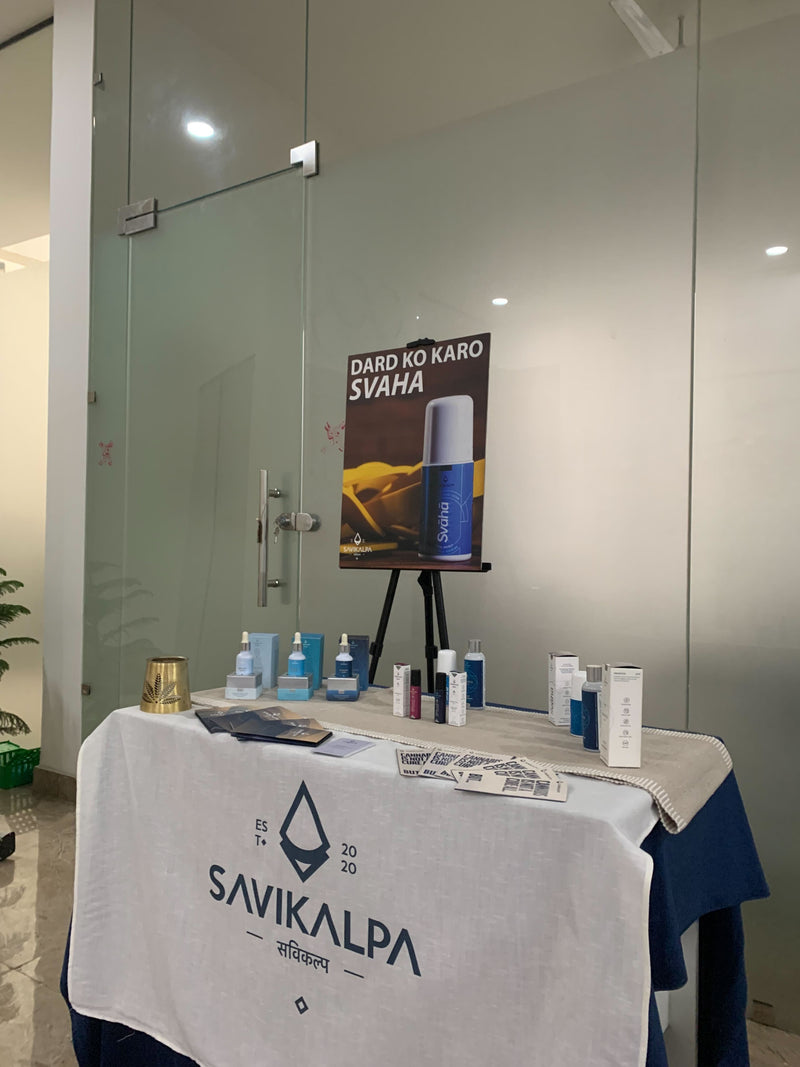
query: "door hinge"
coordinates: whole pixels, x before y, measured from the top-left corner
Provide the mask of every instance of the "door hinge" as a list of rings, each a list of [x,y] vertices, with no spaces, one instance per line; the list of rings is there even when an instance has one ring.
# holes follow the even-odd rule
[[[95,404],[97,401],[97,393],[93,390],[89,390],[87,393],[87,404]]]
[[[290,151],[290,164],[293,166],[302,165],[302,172],[304,177],[308,178],[319,173],[319,141],[309,141],[302,145],[294,147]]]
[[[157,199],[153,197],[126,205],[118,209],[117,218],[117,233],[122,236],[128,236],[157,227]]]

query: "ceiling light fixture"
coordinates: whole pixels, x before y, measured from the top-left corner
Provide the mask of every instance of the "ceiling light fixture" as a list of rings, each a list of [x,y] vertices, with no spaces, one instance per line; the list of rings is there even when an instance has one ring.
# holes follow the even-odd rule
[[[504,306],[508,304],[508,299],[503,297],[497,297],[492,299],[492,304],[496,306]]]
[[[186,130],[189,135],[195,139],[204,140],[212,138],[216,132],[214,127],[208,122],[201,120],[191,120],[186,123]]]
[[[658,28],[635,0],[609,0],[610,6],[634,37],[649,58],[653,58],[674,52],[674,47]]]
[[[769,247],[765,251],[767,255],[772,257],[776,256],[780,256],[788,252],[788,247],[781,245],[778,245]]]

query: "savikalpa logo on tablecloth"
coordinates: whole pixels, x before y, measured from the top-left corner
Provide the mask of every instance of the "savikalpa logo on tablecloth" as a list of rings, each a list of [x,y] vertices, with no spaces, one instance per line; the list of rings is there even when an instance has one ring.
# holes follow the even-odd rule
[[[303,884],[328,860],[330,844],[324,830],[317,810],[306,785],[303,780],[280,829],[280,846]],[[315,836],[317,843],[311,847],[301,847],[292,840],[291,833],[294,823],[297,834],[303,834],[302,841],[305,846],[309,839],[309,830],[312,826],[311,841]]]
[[[418,978],[422,974],[410,931],[367,915],[363,911],[311,899],[291,889],[265,883],[261,878],[241,871],[231,873],[220,863],[211,863],[208,872],[210,883],[209,896],[215,901],[244,912],[249,918],[266,921],[292,932],[290,940],[278,940],[277,947],[281,958],[322,968],[327,975],[331,961],[328,957],[308,950],[308,944],[298,944],[295,939],[298,934],[313,939],[319,937],[330,942],[331,946],[368,959],[381,958],[391,967],[401,960]],[[279,830],[279,846],[303,884],[328,861],[331,846],[306,783],[302,780]],[[247,930],[255,937],[264,940],[262,932]],[[345,972],[360,978],[366,977],[344,967]],[[308,1009],[296,1003],[301,1014]]]

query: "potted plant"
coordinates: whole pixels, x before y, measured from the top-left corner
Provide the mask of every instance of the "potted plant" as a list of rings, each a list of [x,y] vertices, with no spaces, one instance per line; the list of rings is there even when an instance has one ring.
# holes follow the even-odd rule
[[[7,578],[6,571],[0,567],[0,629],[8,626],[21,616],[30,614],[29,609],[23,605],[8,603],[3,599],[8,593],[14,593],[23,587],[23,582]],[[0,707],[0,735],[16,736],[30,733],[30,727],[22,718]],[[9,669],[9,663],[3,656],[5,649],[18,645],[39,643],[34,638],[22,636],[13,636],[0,639],[0,680]],[[15,845],[15,837],[13,832],[0,836],[0,861],[13,853]]]

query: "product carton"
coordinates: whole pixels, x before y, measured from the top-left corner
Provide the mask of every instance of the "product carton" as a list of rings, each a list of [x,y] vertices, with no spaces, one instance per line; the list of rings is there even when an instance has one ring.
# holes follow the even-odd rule
[[[302,650],[306,658],[306,667],[312,676],[314,689],[321,689],[323,674],[324,648],[324,635],[317,633],[307,633],[301,632]]]
[[[395,663],[393,670],[393,715],[400,717],[410,717],[410,678],[411,668],[410,664]]]
[[[449,680],[447,707],[447,724],[453,726],[465,726],[467,721],[467,676],[465,672],[451,671],[448,676]]]
[[[570,726],[570,706],[572,677],[579,665],[578,656],[574,654],[565,652],[550,652],[549,657],[548,692],[548,719],[554,726]]]
[[[350,646],[350,653],[353,658],[353,675],[358,677],[360,691],[366,691],[369,686],[369,672],[370,658],[369,653],[370,639],[368,635],[356,635],[350,634],[348,638]]]
[[[254,658],[254,669],[262,673],[262,684],[265,689],[275,688],[277,683],[279,650],[279,634],[249,632],[251,650]]]
[[[606,664],[603,668],[603,687],[600,695],[598,721],[599,751],[605,764],[612,767],[640,767],[641,763],[642,699],[643,671],[641,667],[625,664]]]

